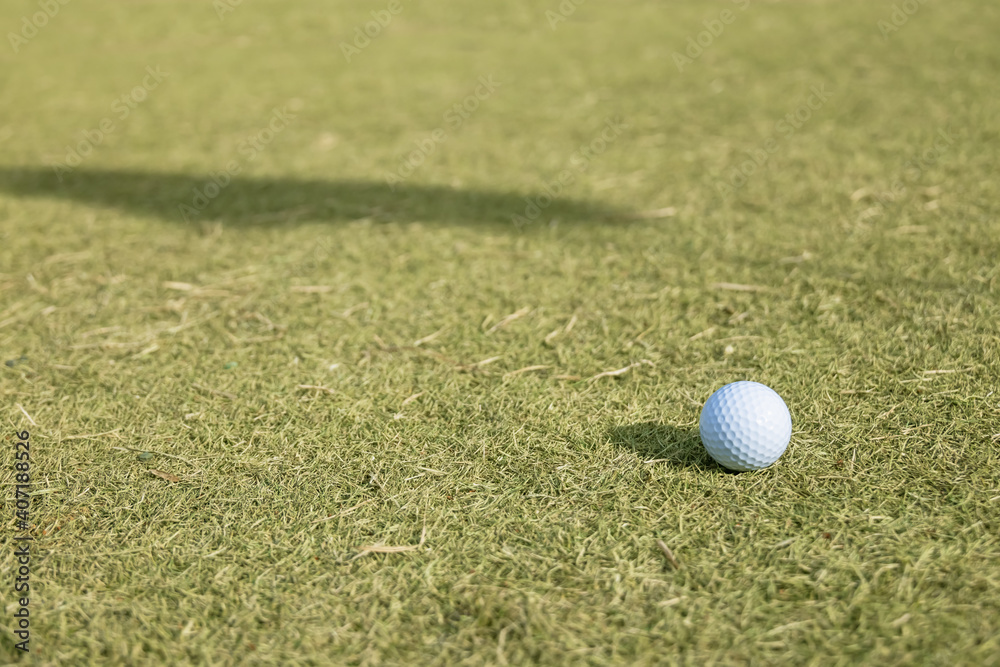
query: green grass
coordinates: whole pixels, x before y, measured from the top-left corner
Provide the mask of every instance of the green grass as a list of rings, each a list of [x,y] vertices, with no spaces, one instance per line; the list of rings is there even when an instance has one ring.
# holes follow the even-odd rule
[[[32,651],[25,664],[962,664],[1000,665],[1000,288],[999,8],[985,1],[928,2],[884,40],[877,23],[892,16],[891,2],[699,2],[587,1],[553,31],[545,17],[559,2],[411,3],[349,64],[338,46],[386,3],[247,1],[219,20],[211,2],[71,3],[18,52],[0,49],[0,336],[0,386],[9,470],[15,429],[33,437]],[[697,437],[699,407],[717,387],[740,378],[767,382],[783,395],[794,417],[793,443],[778,464],[764,471],[731,475],[710,462]],[[4,662],[17,660],[11,635],[16,561],[8,538],[0,562]],[[672,56],[727,7],[737,18],[680,73]],[[77,168],[61,175],[50,167],[106,117],[115,128]],[[241,172],[191,221],[178,208],[232,160]],[[447,134],[410,178],[392,189],[384,176],[438,127]],[[114,100],[142,83],[147,65],[170,75],[121,121]],[[492,74],[501,85],[456,129],[445,114]],[[728,198],[718,186],[772,136],[769,160]],[[276,107],[295,116],[251,161],[239,145],[267,125]],[[510,221],[565,172],[571,175],[555,202],[523,228]],[[830,96],[790,137],[777,124],[822,84]],[[578,155],[616,117],[628,126],[582,169]],[[0,11],[0,32],[15,31],[37,4],[18,0]],[[950,137],[932,163],[907,168],[939,139]],[[362,550],[376,544],[416,548],[386,555]],[[681,570],[668,566],[656,540],[677,554]],[[4,503],[6,536],[14,536],[13,505]],[[638,218],[633,214],[667,207],[675,216]]]

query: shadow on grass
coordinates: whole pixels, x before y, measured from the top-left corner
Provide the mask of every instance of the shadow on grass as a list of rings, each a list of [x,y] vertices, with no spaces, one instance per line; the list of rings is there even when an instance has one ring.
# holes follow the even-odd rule
[[[705,450],[701,442],[698,429],[693,427],[678,427],[654,421],[613,427],[609,432],[609,437],[612,443],[634,451],[644,460],[668,463],[673,465],[709,468],[725,472],[729,472],[714,461]]]
[[[595,202],[558,198],[545,205],[547,194],[466,189],[402,183],[393,188],[381,181],[355,180],[317,180],[289,178],[222,177],[173,173],[79,168],[58,173],[51,167],[0,167],[0,192],[21,196],[60,198],[178,222],[200,223],[218,221],[239,225],[286,225],[301,221],[347,221],[365,218],[406,222],[415,221],[454,224],[495,224],[514,228],[513,215],[525,216],[526,206],[543,203],[533,224],[546,223],[555,218],[568,224],[618,222],[625,220],[625,212]]]

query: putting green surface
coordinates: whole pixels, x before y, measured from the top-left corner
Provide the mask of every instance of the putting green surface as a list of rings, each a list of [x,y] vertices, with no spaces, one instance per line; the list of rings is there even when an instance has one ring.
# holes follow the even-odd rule
[[[599,664],[1000,664],[1000,95],[1000,8],[989,2],[652,2],[280,2],[276,0],[66,3],[43,22],[39,3],[15,0],[1,12],[0,93],[0,342],[4,469],[13,469],[16,432],[31,432],[30,655],[17,651],[14,474],[6,472],[0,657],[40,665],[283,664]],[[769,384],[793,413],[793,440],[779,463],[763,471],[730,475],[707,458],[696,431],[700,407],[716,388],[742,378]]]

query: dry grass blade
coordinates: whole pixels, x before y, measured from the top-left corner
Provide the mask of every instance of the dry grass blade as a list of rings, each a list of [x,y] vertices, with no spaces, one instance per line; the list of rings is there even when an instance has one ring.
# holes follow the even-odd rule
[[[126,349],[148,344],[149,340],[145,339],[140,341],[130,342],[118,342],[106,341],[98,343],[86,344],[77,344],[68,346],[68,349],[76,350],[99,349],[103,349],[107,350],[114,349]]]
[[[311,390],[324,392],[332,395],[337,393],[335,390],[327,387],[316,385],[303,384],[299,384],[296,388],[302,390]]]
[[[332,514],[313,521],[312,523],[315,524],[324,522],[347,515],[366,505],[376,501],[376,498],[371,498],[361,502],[336,514]]]
[[[769,288],[762,286],[721,282],[711,284],[713,288],[725,290],[747,292],[760,292],[769,291]]]
[[[49,265],[57,263],[75,263],[79,261],[85,260],[91,257],[91,253],[87,251],[83,251],[79,252],[75,252],[59,253],[48,256],[43,262],[44,265]]]
[[[468,371],[475,370],[481,367],[492,363],[502,358],[502,356],[494,356],[480,361],[472,364],[456,366],[459,370]]]
[[[148,469],[148,472],[153,475],[160,478],[172,483],[176,483],[181,481],[179,477],[170,473],[165,472],[157,469]]]
[[[207,393],[218,396],[226,398],[230,400],[236,400],[238,397],[234,394],[224,391],[212,389],[204,386],[197,383],[192,383],[192,387],[193,387]]]
[[[904,613],[904,614],[890,623],[891,627],[898,627],[908,622],[911,617],[911,613]]]
[[[452,366],[461,367],[465,366],[447,356],[436,351],[413,345],[407,346],[398,346],[386,344],[378,335],[374,335],[373,338],[380,351],[384,352],[413,351],[432,357]]]
[[[674,207],[666,207],[662,208],[643,211],[634,214],[631,218],[636,220],[647,219],[661,219],[675,216],[678,210]]]
[[[523,307],[517,311],[506,316],[490,328],[486,333],[492,333],[506,326],[512,322],[526,315],[531,312],[531,307]]]
[[[32,417],[20,403],[15,403],[16,406],[34,427],[38,427],[38,425]]]
[[[344,310],[340,315],[344,318],[348,318],[356,312],[364,309],[369,307],[370,303],[366,301],[357,304]]]
[[[560,334],[567,334],[571,332],[577,321],[577,315],[573,314],[567,324],[554,330],[545,336],[543,342],[547,345],[551,345],[553,340]]]
[[[199,467],[195,463],[188,459],[180,456],[169,454],[148,449],[142,449],[129,447],[115,446],[110,448],[112,449],[122,451],[128,451],[140,453],[149,453],[164,457],[181,461],[195,468]]]
[[[788,264],[797,264],[802,263],[812,258],[812,254],[805,250],[802,254],[795,256],[791,256],[782,258],[778,260],[778,263],[783,265]]]
[[[333,290],[333,286],[321,285],[305,285],[301,286],[294,286],[290,287],[290,291],[294,293],[316,294],[327,293]]]
[[[657,539],[656,544],[671,565],[676,570],[682,569],[680,563],[671,550],[661,539]]]
[[[218,298],[230,296],[230,292],[224,290],[205,288],[197,288],[191,292],[190,296],[193,298]]]
[[[717,328],[716,326],[712,326],[689,337],[689,340],[692,341],[697,340],[703,337],[708,336],[715,332]]]
[[[404,407],[409,404],[416,400],[427,392],[421,392],[415,393],[403,400],[400,407]]]
[[[79,338],[83,339],[97,335],[102,335],[110,333],[116,333],[123,330],[123,327],[119,326],[111,326],[109,327],[104,327],[87,331],[79,334]]]
[[[117,428],[110,431],[94,434],[85,434],[66,436],[59,439],[62,441],[68,441],[80,439],[93,439],[118,433],[122,428]]]
[[[550,368],[548,365],[534,365],[511,371],[505,374],[504,377],[510,377],[519,375],[525,373],[543,370]]]
[[[380,553],[387,554],[409,552],[419,549],[419,545],[390,546],[382,544],[368,545],[370,546],[359,547],[359,553],[354,556],[353,560],[374,553]]]
[[[872,192],[869,188],[863,187],[856,190],[850,195],[850,199],[852,203],[857,203],[857,202],[870,196]]]
[[[442,334],[448,327],[444,327],[436,331],[413,342],[413,347],[418,347],[423,344],[432,341]]]
[[[778,634],[790,629],[809,625],[813,623],[812,619],[803,621],[797,621],[780,625],[765,632],[763,636],[769,636],[774,634]]]
[[[270,342],[282,339],[284,335],[283,331],[271,336],[263,336],[240,338],[227,331],[226,334],[229,339],[235,344],[252,344],[266,342]]]
[[[619,369],[603,372],[589,378],[588,381],[594,381],[601,378],[608,377],[616,377],[622,375],[635,368],[644,365],[653,366],[652,362],[644,359]]]

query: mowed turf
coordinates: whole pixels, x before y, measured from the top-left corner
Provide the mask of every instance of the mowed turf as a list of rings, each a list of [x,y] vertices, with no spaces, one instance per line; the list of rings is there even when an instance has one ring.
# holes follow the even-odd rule
[[[542,2],[409,2],[361,49],[353,40],[390,3],[255,0],[238,4],[187,1],[67,3],[26,43],[0,43],[0,344],[5,470],[13,463],[14,431],[31,431],[33,472],[30,664],[516,665],[521,664],[1000,664],[1000,285],[1000,96],[1000,9],[990,2],[904,3],[820,0],[809,2]],[[772,469],[735,475],[720,469],[704,453],[696,433],[700,406],[717,387],[743,378],[768,383],[786,399],[795,423],[790,449]],[[5,544],[0,562],[4,662],[14,659],[14,504],[4,502]],[[19,0],[0,11],[0,33],[19,32],[39,5]],[[661,539],[680,562],[674,570],[656,543]]]

